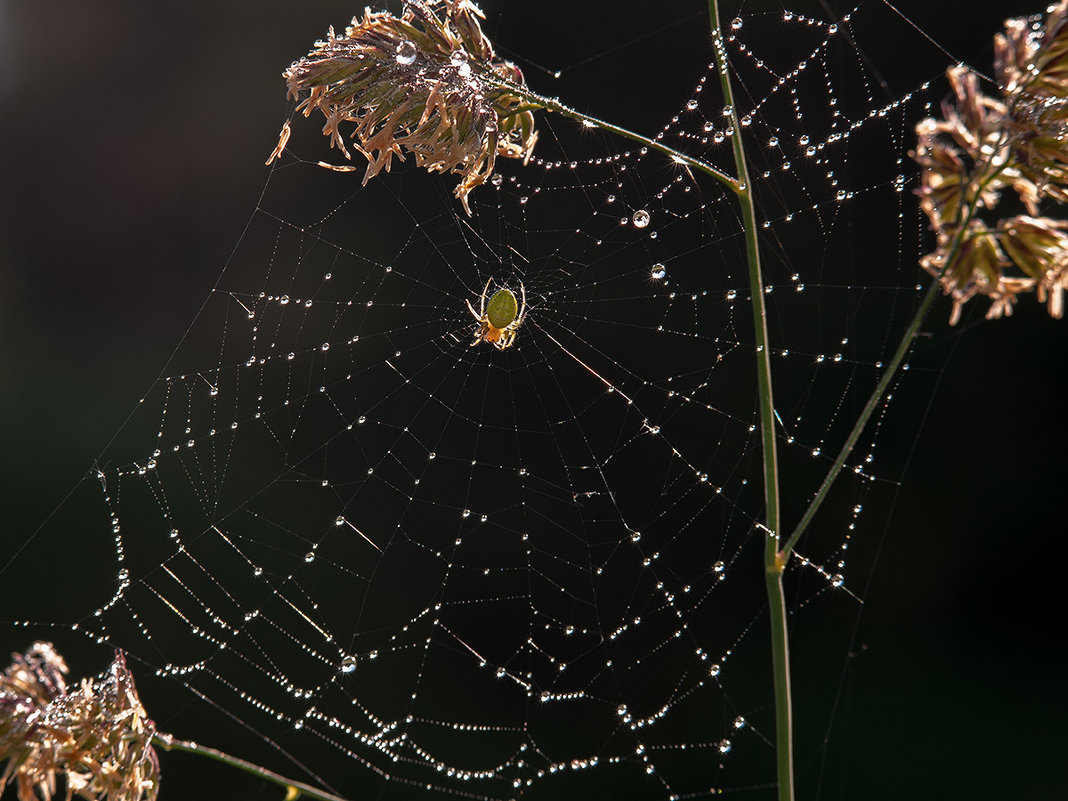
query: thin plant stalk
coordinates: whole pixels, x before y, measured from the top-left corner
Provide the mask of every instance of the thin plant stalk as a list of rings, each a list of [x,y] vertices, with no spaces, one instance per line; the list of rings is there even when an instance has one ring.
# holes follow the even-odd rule
[[[203,756],[223,763],[285,788],[286,790],[285,801],[294,801],[300,797],[304,797],[318,801],[349,801],[343,797],[329,793],[302,782],[294,780],[246,760],[200,744],[175,738],[170,735],[157,733],[152,740],[153,744],[166,751],[174,751]]]
[[[782,576],[786,558],[779,548],[780,516],[778,466],[770,351],[758,239],[753,187],[749,178],[740,122],[734,97],[728,61],[722,37],[718,0],[709,0],[710,21],[717,71],[733,134],[731,139],[738,184],[736,191],[743,219],[756,351],[757,382],[763,462],[765,507],[764,550],[765,587],[768,600],[775,707],[775,744],[778,801],[794,801],[792,702],[790,680],[789,646],[785,600]]]

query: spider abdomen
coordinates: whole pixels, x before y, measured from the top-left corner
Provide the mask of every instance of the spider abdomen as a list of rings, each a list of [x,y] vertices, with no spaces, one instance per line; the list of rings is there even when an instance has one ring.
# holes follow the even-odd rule
[[[486,309],[486,316],[490,326],[496,329],[504,329],[515,321],[518,313],[518,304],[515,296],[509,289],[503,288],[497,291],[488,302]]]

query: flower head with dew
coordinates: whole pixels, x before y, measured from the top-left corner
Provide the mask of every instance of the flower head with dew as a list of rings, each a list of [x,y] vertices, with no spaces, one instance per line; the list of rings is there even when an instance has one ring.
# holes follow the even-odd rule
[[[455,194],[469,215],[469,193],[491,177],[497,156],[529,160],[537,138],[531,104],[522,91],[524,83],[521,71],[510,62],[498,60],[480,25],[481,11],[469,0],[408,0],[401,15],[365,10],[363,18],[356,17],[341,37],[331,29],[307,56],[293,63],[284,73],[290,96],[299,101],[298,109],[307,117],[318,108],[327,120],[322,131],[348,160],[351,146],[368,160],[363,183],[391,166],[393,155],[403,161],[405,153],[413,154],[418,165],[430,171],[460,174]],[[268,164],[281,154],[291,133],[288,121]],[[320,165],[345,172],[357,169],[349,165]],[[343,129],[353,124],[348,145]]]
[[[121,652],[117,653],[105,676],[95,682],[86,678],[75,690],[68,689],[64,677],[69,669],[50,643],[36,642],[23,654],[13,654],[12,663],[0,676],[0,759],[8,762],[0,778],[0,791],[13,780],[19,801],[50,801],[57,791],[57,778],[62,778],[67,786],[64,796],[113,801],[152,801],[159,793],[159,764],[151,743],[156,727],[147,717]]]
[[[981,93],[979,75],[960,64],[947,71],[953,95],[942,104],[943,119],[925,119],[917,125],[918,144],[913,155],[921,167],[920,203],[936,233],[937,249],[920,260],[922,267],[939,279],[945,292],[953,297],[952,323],[958,322],[964,303],[979,293],[991,299],[988,319],[1011,314],[1018,295],[1034,291],[1055,318],[1063,315],[1063,294],[1068,285],[1068,224],[1041,213],[1068,200],[1068,0],[1053,5],[1043,26],[1021,18],[1006,21],[1004,32],[995,36],[995,72],[998,83],[998,98]],[[1010,189],[1028,213],[995,220],[983,219],[996,211]]]

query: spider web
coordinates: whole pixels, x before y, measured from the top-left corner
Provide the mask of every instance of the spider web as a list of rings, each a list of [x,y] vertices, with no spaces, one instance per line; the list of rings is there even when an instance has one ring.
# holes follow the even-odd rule
[[[538,117],[542,140],[529,166],[501,163],[499,176],[473,194],[471,218],[450,198],[450,180],[403,168],[366,185],[317,167],[328,155],[313,124],[294,118],[294,135],[226,265],[177,351],[81,486],[80,536],[112,545],[106,593],[79,596],[73,629],[127,651],[144,672],[191,692],[205,715],[219,710],[249,731],[271,765],[292,760],[310,780],[349,796],[586,797],[625,792],[632,798],[685,798],[768,785],[773,731],[761,566],[763,500],[751,315],[742,230],[733,196],[657,154],[559,118]],[[918,301],[924,229],[910,196],[912,125],[939,95],[937,68],[892,92],[868,57],[869,44],[896,15],[871,4],[839,15],[745,9],[725,32],[761,219],[787,521],[795,520],[823,477]],[[791,569],[791,610],[806,617],[859,607],[848,557],[858,531],[878,532],[897,474],[879,466],[880,413]],[[708,46],[661,59],[656,38],[638,40],[638,70],[665,69],[657,85],[678,87],[655,138],[729,170],[731,136]],[[487,281],[526,293],[527,313],[507,351],[472,343],[479,297]],[[521,13],[505,4],[495,38],[504,49]],[[625,103],[602,114],[627,124],[638,111]],[[517,55],[533,86],[552,78]],[[641,83],[624,73],[602,101]]]

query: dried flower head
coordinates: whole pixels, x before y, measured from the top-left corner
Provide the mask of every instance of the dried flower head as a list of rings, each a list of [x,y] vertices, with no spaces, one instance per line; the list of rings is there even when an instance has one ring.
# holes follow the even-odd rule
[[[492,175],[496,156],[529,159],[536,141],[531,101],[517,93],[524,86],[522,72],[510,62],[496,60],[492,45],[480,28],[481,11],[469,0],[408,0],[400,17],[366,9],[363,18],[354,18],[342,37],[329,30],[326,40],[317,42],[314,50],[284,71],[290,96],[301,101],[298,107],[307,117],[317,108],[327,117],[323,132],[347,159],[351,158],[342,130],[343,123],[353,123],[352,144],[368,161],[363,183],[389,167],[394,154],[403,161],[405,151],[415,155],[416,163],[429,171],[458,173],[462,178],[454,191],[469,215],[468,194]],[[280,155],[289,137],[288,121],[268,164]],[[320,164],[341,171],[353,171],[355,167]]]
[[[76,690],[68,691],[65,680],[66,664],[50,643],[37,642],[24,654],[13,654],[13,663],[0,678],[0,759],[8,762],[0,779],[0,790],[14,780],[19,801],[50,801],[57,790],[57,778],[65,779],[67,800],[75,796],[96,801],[135,801],[156,799],[159,788],[159,766],[151,742],[156,727],[147,717],[120,651],[105,675],[95,683],[86,678]]]
[[[947,70],[953,96],[942,104],[943,120],[927,119],[917,125],[918,143],[912,157],[921,165],[920,203],[936,233],[937,249],[920,260],[923,268],[937,277],[954,302],[950,323],[956,323],[967,300],[980,293],[992,300],[987,318],[1010,315],[1019,294],[1034,291],[1055,318],[1063,315],[1063,292],[1068,286],[1068,238],[1064,233],[1065,223],[1039,215],[1042,202],[1062,203],[1068,201],[1068,0],[1051,7],[1044,25],[1021,19],[1007,20],[1004,33],[995,36],[995,68],[1001,96],[993,99],[979,91],[979,76],[961,64]],[[980,215],[995,211],[1009,188],[1030,214],[985,223]]]

